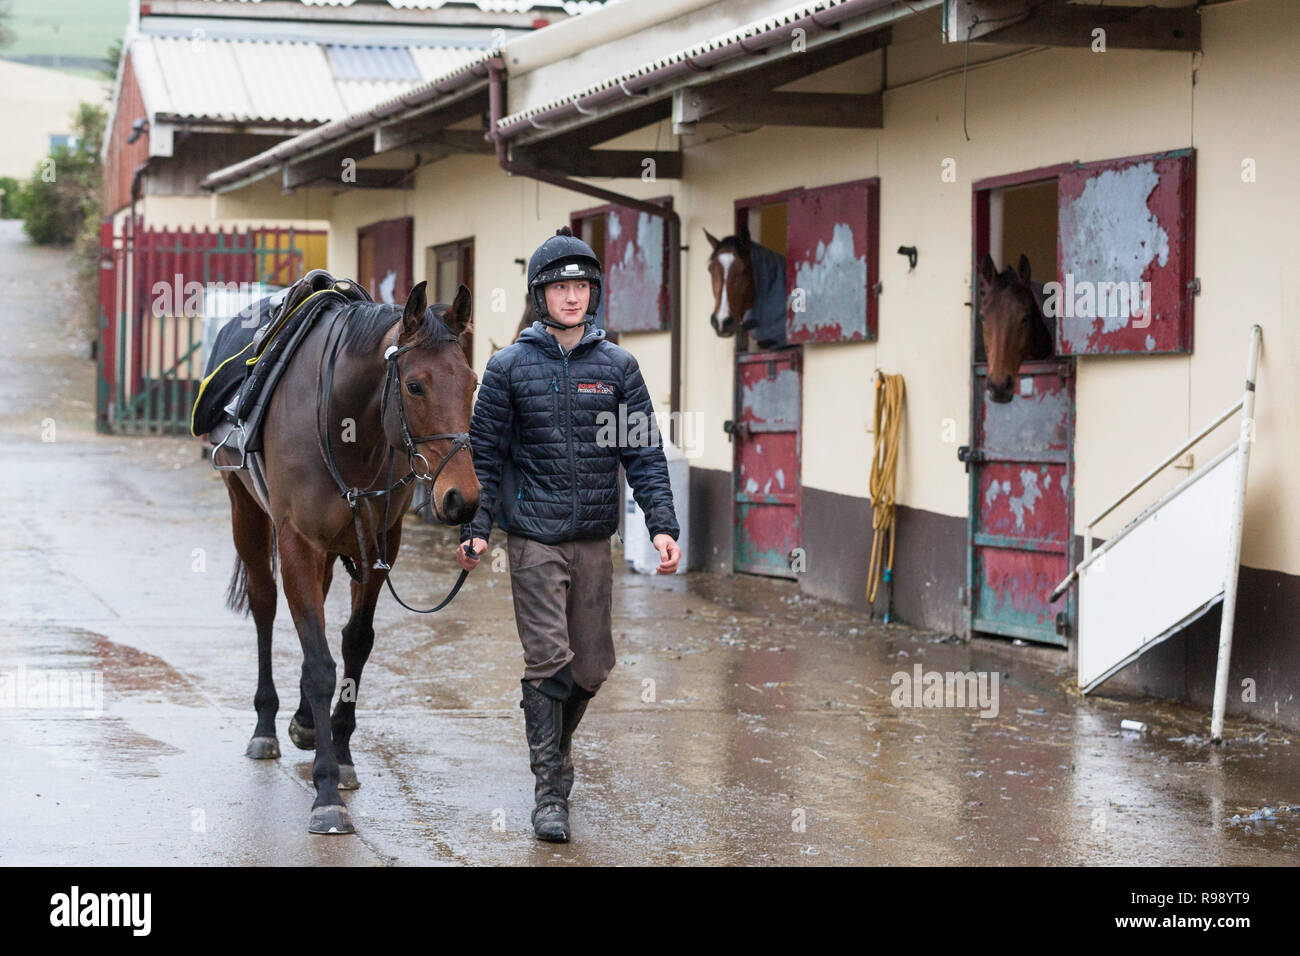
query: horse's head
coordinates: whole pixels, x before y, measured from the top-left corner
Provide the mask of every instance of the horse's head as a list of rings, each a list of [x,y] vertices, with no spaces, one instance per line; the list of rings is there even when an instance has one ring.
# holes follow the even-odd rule
[[[405,448],[399,415],[404,414],[410,435],[417,440],[416,450],[426,461],[412,463],[422,475],[438,471],[429,495],[432,513],[444,524],[457,525],[470,521],[478,507],[479,486],[468,447],[454,451],[453,439],[444,438],[418,441],[423,436],[468,433],[477,378],[461,346],[460,337],[470,326],[472,308],[470,291],[462,284],[452,304],[428,306],[425,281],[414,286],[404,307],[397,339],[397,348],[411,347],[393,360],[397,363],[397,387],[400,402],[390,400],[385,409],[384,426],[389,442],[399,449]]]
[[[747,227],[742,226],[741,233],[718,240],[705,229],[705,234],[713,249],[707,265],[711,276],[715,305],[709,320],[719,335],[732,336],[745,313],[753,307],[755,299],[755,284],[750,253],[750,238]]]
[[[1008,266],[1001,274],[997,273],[992,257],[986,254],[981,262],[978,283],[978,307],[987,362],[987,388],[992,401],[1000,403],[1010,402],[1016,390],[1020,365],[1027,360],[1051,358],[1053,352],[1052,340],[1030,280],[1030,263],[1022,253],[1016,271]]]

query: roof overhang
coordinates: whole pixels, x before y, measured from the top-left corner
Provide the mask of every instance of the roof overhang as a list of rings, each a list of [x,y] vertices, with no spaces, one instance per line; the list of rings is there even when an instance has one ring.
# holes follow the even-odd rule
[[[383,152],[420,145],[444,155],[459,152],[491,152],[491,146],[481,132],[466,136],[467,131],[448,128],[486,110],[489,67],[502,65],[499,56],[490,51],[473,63],[368,110],[321,126],[283,142],[248,159],[210,174],[200,183],[203,189],[219,193],[240,189],[280,172],[286,189],[291,190],[336,177],[342,162],[349,159],[359,162]],[[359,176],[351,185],[382,184],[388,177]]]
[[[771,96],[765,92],[871,51],[888,41],[887,27],[901,18],[943,5],[943,0],[820,0],[790,7],[778,15],[767,17],[530,108],[505,116],[498,123],[494,135],[521,147],[549,140],[595,144],[672,115],[680,131],[714,113],[722,113],[728,122],[736,121],[736,113],[746,108],[766,111],[767,121],[796,120],[800,114],[818,120],[810,125],[879,125],[876,107],[865,99],[835,100],[849,94],[819,94],[796,101]]]

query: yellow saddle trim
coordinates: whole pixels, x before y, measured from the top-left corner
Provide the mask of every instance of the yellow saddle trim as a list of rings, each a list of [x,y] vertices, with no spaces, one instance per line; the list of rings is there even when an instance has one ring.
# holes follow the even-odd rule
[[[190,431],[192,436],[199,437],[194,430],[197,408],[210,381],[230,362],[244,355],[255,343],[251,342],[237,353],[224,360],[207,376],[201,381],[200,386],[191,410]],[[252,366],[258,361],[276,335],[292,315],[314,298],[325,293],[334,291],[333,286],[313,293],[296,306],[290,313],[282,317],[275,327],[269,332],[264,341],[262,349],[251,358],[245,361],[246,366]]]

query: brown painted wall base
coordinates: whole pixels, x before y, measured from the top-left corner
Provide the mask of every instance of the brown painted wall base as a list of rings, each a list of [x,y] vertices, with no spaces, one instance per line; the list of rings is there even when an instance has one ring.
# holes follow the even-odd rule
[[[1300,576],[1241,567],[1228,707],[1228,715],[1244,717],[1300,731]],[[962,594],[966,581],[966,519],[900,506],[895,514],[898,540],[894,563],[893,620],[946,633],[966,634],[967,613]],[[802,592],[868,611],[865,593],[872,537],[872,507],[869,500],[806,487],[803,491],[803,538],[808,568],[799,577]],[[1216,609],[1103,684],[1095,693],[1106,696],[1150,696],[1182,700],[1209,712],[1212,701],[1220,612]],[[730,472],[691,467],[691,568],[726,573],[732,573],[732,485]],[[1254,680],[1255,701],[1242,701],[1242,680]],[[884,610],[884,584],[876,602],[877,614]]]
[[[898,543],[894,560],[893,620],[950,633],[964,634],[966,614],[960,589],[965,585],[965,519],[900,506],[896,512]],[[806,570],[799,577],[802,592],[867,610],[866,589],[872,539],[872,505],[867,499],[805,487],[802,502],[803,528],[802,543],[806,557]],[[733,540],[730,473],[718,470],[691,468],[691,568],[731,573]],[[885,594],[883,582],[876,603],[878,613],[883,614]]]

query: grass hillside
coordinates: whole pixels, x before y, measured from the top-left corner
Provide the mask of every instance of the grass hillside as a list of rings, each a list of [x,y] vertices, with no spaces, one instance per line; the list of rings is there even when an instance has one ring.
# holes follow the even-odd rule
[[[89,76],[95,75],[95,61],[102,60],[111,43],[121,38],[126,26],[131,0],[11,0],[10,30],[15,34],[15,42],[0,51],[0,56]]]

